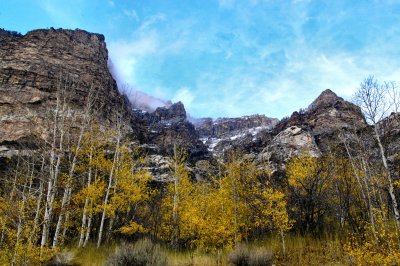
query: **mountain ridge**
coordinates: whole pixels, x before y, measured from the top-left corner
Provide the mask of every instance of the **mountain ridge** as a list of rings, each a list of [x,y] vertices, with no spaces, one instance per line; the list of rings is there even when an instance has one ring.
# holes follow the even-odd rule
[[[214,165],[216,160],[223,160],[231,150],[238,150],[249,158],[260,162],[267,158],[275,160],[277,170],[291,157],[307,150],[317,156],[326,151],[341,129],[363,128],[367,125],[359,107],[343,99],[330,90],[323,91],[306,109],[293,113],[289,118],[280,120],[262,115],[245,116],[237,118],[221,118],[217,119],[205,118],[193,120],[187,114],[184,105],[180,102],[157,108],[150,112],[138,109],[135,103],[129,102],[129,97],[120,92],[109,68],[108,53],[104,36],[100,34],[94,34],[81,30],[50,30],[35,30],[23,35],[10,32],[0,31],[0,60],[5,63],[0,66],[0,112],[1,154],[6,154],[17,141],[27,145],[23,140],[32,135],[46,137],[36,132],[46,132],[45,122],[51,121],[52,113],[57,103],[57,73],[64,73],[69,79],[72,106],[77,113],[82,114],[91,87],[96,91],[98,98],[95,105],[98,109],[95,114],[104,126],[111,125],[118,112],[122,107],[127,127],[126,136],[141,147],[156,172],[159,162],[165,162],[173,156],[175,145],[187,150],[190,167],[196,173],[196,165],[201,161],[207,161]],[[32,139],[33,144],[38,140]]]

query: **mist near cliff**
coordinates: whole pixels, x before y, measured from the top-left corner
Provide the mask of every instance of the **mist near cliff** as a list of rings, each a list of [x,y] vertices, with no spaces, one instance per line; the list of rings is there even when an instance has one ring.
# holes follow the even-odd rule
[[[157,98],[135,88],[122,79],[117,69],[110,58],[108,61],[108,66],[109,70],[116,82],[120,93],[126,96],[132,105],[134,109],[137,109],[149,112],[153,112],[160,107],[168,107],[172,105],[172,102],[164,100]]]

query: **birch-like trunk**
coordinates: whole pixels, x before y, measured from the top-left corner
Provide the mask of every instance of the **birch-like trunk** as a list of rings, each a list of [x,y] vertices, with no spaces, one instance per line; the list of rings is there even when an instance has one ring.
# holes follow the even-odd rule
[[[66,210],[67,203],[72,189],[72,180],[74,175],[77,162],[77,158],[80,150],[83,138],[86,128],[89,123],[92,105],[92,99],[90,94],[86,105],[84,114],[77,143],[71,164],[68,176],[67,184],[64,190],[60,213],[58,219],[53,239],[53,243],[52,247],[54,248],[57,246],[60,232],[63,223],[64,215],[69,217]]]
[[[42,254],[43,249],[47,242],[49,231],[50,222],[52,214],[53,208],[53,204],[55,196],[55,188],[57,180],[58,174],[58,165],[59,167],[61,157],[58,155],[56,166],[54,165],[56,154],[56,143],[58,128],[58,120],[60,104],[60,95],[58,92],[57,97],[56,109],[55,111],[53,125],[53,138],[51,147],[50,158],[50,172],[49,179],[47,185],[47,192],[45,206],[45,211],[43,221],[43,225],[41,241],[41,248],[40,257]],[[60,139],[60,146],[62,142]]]
[[[84,246],[85,248],[90,238],[90,234],[92,221],[92,215],[89,215],[89,216],[87,224],[85,239],[83,244],[83,248]],[[91,204],[92,206],[92,203]]]
[[[368,192],[368,184],[365,182],[361,182],[361,178],[358,173],[357,169],[354,162],[355,160],[351,154],[347,143],[344,136],[343,137],[343,143],[345,147],[347,155],[348,155],[353,172],[361,191],[362,197],[364,201],[364,204],[367,206],[369,213],[370,222],[373,229],[373,232],[376,239],[375,228],[375,224],[374,217],[373,208],[370,196]],[[363,173],[366,174],[368,173]],[[365,184],[365,189],[364,187]]]
[[[31,173],[29,179],[29,185],[27,195],[26,192],[26,181],[23,185],[22,198],[22,202],[19,210],[18,217],[18,223],[17,227],[16,240],[15,244],[13,257],[12,261],[12,265],[17,265],[17,258],[21,234],[23,228],[23,224],[24,220],[23,217],[25,209],[26,203],[29,199],[29,196],[31,192],[32,182],[33,182],[34,168],[34,162],[32,165]]]
[[[65,219],[63,231],[61,237],[61,245],[63,245],[65,240],[66,233],[68,228],[68,224],[70,215],[70,213],[68,210],[65,215]],[[67,200],[67,206],[69,206],[71,198],[72,189],[70,187]]]
[[[41,203],[43,195],[43,183],[44,182],[40,181],[39,190],[39,194],[36,205],[36,208],[34,221],[32,229],[28,242],[28,250],[30,250],[32,246],[34,239],[36,235],[36,232],[38,225],[40,214]]]
[[[86,197],[83,210],[82,217],[81,228],[80,232],[80,236],[79,240],[78,247],[82,247],[82,246],[84,242],[86,228],[87,220],[87,209],[89,202],[89,197]],[[89,162],[89,166],[87,182],[87,188],[89,188],[91,184],[92,172],[93,152],[93,145],[91,145],[90,151]]]
[[[97,244],[97,248],[99,248],[101,244],[104,227],[105,218],[106,214],[106,210],[109,199],[110,193],[112,187],[115,168],[118,160],[119,147],[120,143],[120,132],[118,132],[117,143],[113,161],[109,177],[109,180],[106,193],[103,204],[103,210],[99,228],[99,231]]]
[[[398,229],[400,226],[400,216],[398,208],[398,205],[395,193],[394,191],[393,178],[392,174],[388,166],[387,158],[385,154],[385,152],[378,130],[378,126],[377,123],[374,127],[374,131],[376,139],[378,143],[379,148],[382,161],[385,169],[387,173],[388,186],[389,193],[391,200],[393,212],[397,223]]]

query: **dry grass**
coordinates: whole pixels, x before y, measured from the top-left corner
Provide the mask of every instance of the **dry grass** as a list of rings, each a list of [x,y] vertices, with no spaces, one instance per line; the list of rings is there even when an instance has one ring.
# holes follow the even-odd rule
[[[273,251],[273,265],[322,265],[327,266],[346,265],[350,264],[348,257],[344,254],[340,240],[336,237],[315,238],[307,236],[286,236],[286,244],[287,254],[283,256],[280,240],[279,238],[271,238],[253,243],[247,245],[252,249],[260,249]],[[217,253],[205,253],[200,251],[190,252],[177,252],[170,250],[167,253],[169,265],[174,266],[188,266],[229,265],[228,258],[229,251]],[[75,257],[74,264],[86,266],[94,266],[103,265],[109,255],[115,251],[116,245],[104,246],[98,249],[93,245],[80,250],[74,249]]]
[[[327,266],[340,265],[349,265],[349,262],[343,251],[342,245],[339,239],[335,237],[315,238],[307,236],[291,236],[286,238],[286,247],[287,251],[286,255],[283,255],[279,239],[274,239],[269,241],[269,244],[274,254],[274,262],[278,265],[323,265]]]
[[[103,246],[98,249],[97,250],[96,246],[91,244],[84,248],[80,249],[72,249],[72,250],[75,254],[75,258],[73,262],[73,263],[77,265],[88,266],[102,266],[110,254],[114,252],[116,248],[115,245]]]
[[[172,266],[191,266],[224,265],[228,265],[226,253],[219,252],[221,254],[213,253],[206,253],[198,251],[192,252],[180,252],[168,251],[169,265]]]

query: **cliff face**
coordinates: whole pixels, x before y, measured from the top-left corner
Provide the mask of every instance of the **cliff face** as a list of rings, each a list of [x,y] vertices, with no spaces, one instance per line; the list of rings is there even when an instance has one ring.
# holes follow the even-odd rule
[[[142,142],[153,147],[148,153],[154,153],[155,149],[158,153],[171,155],[173,153],[174,145],[180,148],[184,148],[188,153],[189,159],[193,162],[202,159],[210,158],[206,147],[199,139],[198,133],[192,123],[187,121],[185,107],[180,101],[168,107],[160,107],[151,113],[139,110],[134,110],[134,116],[136,121],[140,121],[141,124],[145,125],[146,130],[144,134],[144,138]]]
[[[264,115],[253,115],[251,116],[247,116],[236,118],[219,118],[215,120],[208,118],[198,119],[195,124],[199,136],[202,141],[215,156],[220,157],[228,150],[233,147],[240,147],[248,145],[256,146],[260,145],[259,141],[265,133],[270,131],[278,123],[278,119],[270,118]]]
[[[82,30],[36,30],[29,32],[25,35],[18,35],[1,29],[0,34],[0,143],[13,143],[22,141],[38,135],[45,134],[46,126],[55,109],[57,93],[62,86],[69,90],[70,99],[77,111],[83,109],[90,90],[95,97],[94,105],[103,121],[112,120],[111,115],[116,107],[121,105],[121,97],[118,92],[116,84],[107,67],[108,55],[103,35],[89,33]]]
[[[300,112],[294,112],[289,118],[282,121],[277,125],[276,130],[278,132],[292,126],[300,126],[314,132],[314,134],[329,134],[339,129],[364,127],[366,123],[359,107],[354,104],[344,100],[343,98],[337,96],[335,93],[328,89],[322,92],[312,104],[306,109]]]
[[[116,120],[116,113],[122,110],[125,124],[128,128],[126,136],[132,140],[137,140],[140,146],[144,149],[153,168],[156,179],[163,165],[164,177],[169,168],[164,166],[175,145],[186,149],[191,162],[196,163],[199,159],[210,158],[207,149],[199,139],[193,125],[186,120],[186,110],[181,102],[165,107],[157,108],[154,112],[150,113],[134,109],[127,99],[119,93],[117,85],[108,68],[108,53],[103,35],[90,33],[82,30],[51,30],[35,30],[22,35],[0,29],[0,156],[12,156],[17,151],[34,150],[43,139],[45,140],[49,135],[60,93],[66,94],[69,108],[67,117],[82,117],[87,103],[91,102],[92,114],[103,127],[112,126]]]
[[[219,118],[215,120],[208,118],[200,119],[196,125],[196,128],[199,133],[200,137],[217,138],[222,138],[232,134],[234,132],[240,133],[240,131],[244,131],[249,129],[260,128],[267,128],[271,129],[278,123],[278,119],[266,117],[265,115],[254,115],[250,116],[246,116],[237,118]]]
[[[205,120],[197,127],[204,142],[209,145],[209,150],[216,156],[222,158],[231,150],[239,150],[247,158],[255,161],[261,165],[265,165],[268,161],[272,170],[284,170],[286,162],[293,156],[304,154],[315,157],[321,156],[336,145],[341,145],[338,136],[341,131],[365,129],[367,125],[359,107],[349,102],[338,96],[330,90],[326,90],[306,109],[299,112],[294,112],[291,116],[280,121],[264,118],[247,121],[242,118],[221,120],[221,125],[211,120]]]

